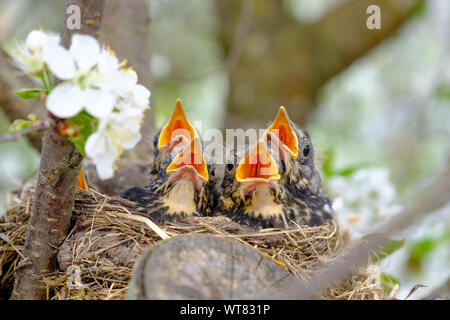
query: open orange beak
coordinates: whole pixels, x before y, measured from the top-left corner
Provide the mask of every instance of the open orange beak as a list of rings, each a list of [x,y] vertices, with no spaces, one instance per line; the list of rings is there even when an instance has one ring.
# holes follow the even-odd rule
[[[275,135],[279,140],[283,144],[279,147],[283,147],[293,158],[297,158],[299,153],[298,139],[290,124],[290,121],[285,108],[281,106],[275,120],[272,124],[267,131]]]
[[[267,149],[265,142],[261,139],[257,144],[241,161],[236,171],[236,178],[239,182],[243,183],[250,182],[259,182],[266,183],[272,180],[276,180],[280,179],[277,165]]]
[[[86,179],[84,173],[82,166],[80,169],[80,172],[78,176],[77,187],[77,189],[88,190],[88,187]]]
[[[169,165],[166,170],[167,173],[176,173],[173,177],[174,179],[182,175],[186,174],[190,175],[193,180],[197,183],[202,179],[204,183],[208,183],[209,177],[206,163],[203,156],[201,145],[199,137],[194,137],[182,152],[179,153],[172,161]]]
[[[158,141],[158,150],[160,151],[165,148],[168,144],[178,136],[184,136],[189,142],[197,135],[193,126],[188,120],[183,107],[182,103],[179,98],[176,102],[174,109],[168,121],[161,131]]]

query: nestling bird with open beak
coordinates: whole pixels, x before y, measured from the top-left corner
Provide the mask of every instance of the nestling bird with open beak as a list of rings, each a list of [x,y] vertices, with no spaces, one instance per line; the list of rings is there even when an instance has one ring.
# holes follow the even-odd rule
[[[228,164],[229,170],[226,174],[222,185],[223,193],[219,200],[219,207],[218,211],[230,217],[234,220],[254,227],[288,227],[292,224],[315,226],[324,224],[334,220],[334,214],[331,207],[331,200],[322,192],[320,176],[314,165],[312,144],[308,133],[290,121],[284,107],[281,107],[275,120],[258,143],[250,152],[243,156],[233,149],[234,158],[230,157]]]
[[[121,196],[125,198],[136,202],[145,209],[149,216],[158,221],[177,221],[190,216],[202,216],[210,213],[210,204],[213,186],[210,182],[208,168],[203,155],[199,137],[195,136],[186,146],[179,144],[174,147],[165,157],[161,164],[161,168],[158,173],[157,178],[152,181],[149,186],[142,188],[137,187],[129,189]]]
[[[227,216],[240,223],[254,227],[273,227],[277,226],[288,227],[288,223],[282,201],[284,191],[279,185],[280,176],[277,162],[279,161],[270,154],[264,141],[262,139],[246,154],[241,150],[234,149],[229,151],[229,155],[227,161],[227,171],[225,174],[222,185],[222,194],[219,198],[218,208],[217,212]]]
[[[171,151],[178,145],[186,146],[195,137],[199,137],[199,134],[192,124],[188,119],[183,107],[181,100],[177,99],[175,106],[169,119],[165,125],[156,133],[154,140],[154,161],[151,173],[151,180],[155,179],[160,171],[163,162]]]
[[[289,119],[285,107],[281,107],[274,122],[270,125],[263,138],[271,147],[271,149],[278,152],[280,159],[280,182],[283,186],[286,202],[291,203],[291,207],[287,208],[287,217],[297,223],[301,223],[309,225],[320,225],[334,219],[334,214],[331,207],[333,202],[322,191],[320,173],[315,169],[313,148],[309,134],[304,130]]]

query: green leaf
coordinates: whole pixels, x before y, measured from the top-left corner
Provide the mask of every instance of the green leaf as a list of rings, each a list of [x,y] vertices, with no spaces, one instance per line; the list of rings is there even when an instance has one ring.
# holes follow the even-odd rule
[[[399,282],[395,277],[394,277],[385,273],[381,273],[380,277],[382,289],[386,292],[391,292],[395,285],[400,283]]]
[[[405,241],[404,239],[400,240],[390,240],[384,244],[383,248],[377,254],[377,255],[380,260],[383,259],[399,249],[404,245]]]
[[[67,138],[72,141],[79,151],[83,157],[86,157],[85,150],[85,144],[89,136],[96,130],[98,123],[98,119],[92,116],[84,110],[75,116],[65,120],[70,123],[79,130],[79,134],[72,137]]]
[[[450,238],[450,231],[446,230],[444,233],[435,237],[427,237],[420,240],[414,243],[413,244],[410,249],[409,252],[408,262],[407,262],[409,269],[415,272],[420,272],[421,270],[423,261],[426,257],[429,254],[441,245],[448,242]]]
[[[8,133],[14,133],[20,131],[29,127],[32,125],[32,121],[30,120],[16,119],[10,126],[8,130]]]
[[[24,99],[29,99],[38,98],[40,97],[42,93],[42,89],[35,88],[33,89],[23,89],[15,91],[14,92],[16,95]]]
[[[341,176],[348,176],[355,172],[365,166],[363,165],[355,165],[338,171],[334,174]]]
[[[401,248],[404,244],[406,240],[402,239],[400,240],[389,240],[384,243],[381,249],[376,252],[368,259],[367,263],[375,263],[385,258]],[[369,240],[374,234],[370,234],[364,237],[361,239],[365,239]]]
[[[422,0],[413,5],[410,10],[410,14],[411,16],[420,17],[424,16],[425,13],[427,8],[425,1]]]
[[[329,149],[323,153],[323,156],[322,169],[326,177],[331,177],[333,174],[333,170],[332,165],[333,161],[334,153],[332,149]]]
[[[443,85],[439,86],[436,90],[436,94],[438,98],[445,100],[446,100],[450,99],[450,84],[446,84],[448,85]]]

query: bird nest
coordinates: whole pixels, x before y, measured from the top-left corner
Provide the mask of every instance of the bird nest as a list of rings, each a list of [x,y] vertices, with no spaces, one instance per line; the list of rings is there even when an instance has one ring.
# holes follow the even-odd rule
[[[300,279],[305,280],[322,263],[332,260],[343,245],[338,228],[335,224],[314,227],[298,226],[292,229],[265,229],[258,231],[236,223],[224,216],[210,217],[197,217],[176,223],[155,224],[131,202],[120,198],[110,197],[92,190],[87,192],[79,190],[76,196],[70,233],[60,248],[58,255],[58,272],[45,275],[44,280],[47,291],[47,299],[53,300],[72,299],[124,299],[133,270],[133,264],[144,248],[162,240],[184,234],[207,234],[235,240],[252,247]],[[0,298],[8,298],[11,293],[18,264],[21,259],[27,230],[27,222],[31,211],[32,197],[32,190],[10,192],[6,215],[0,218]],[[379,275],[362,266],[351,276],[335,284],[321,293],[321,299],[384,299],[389,297],[380,285]]]

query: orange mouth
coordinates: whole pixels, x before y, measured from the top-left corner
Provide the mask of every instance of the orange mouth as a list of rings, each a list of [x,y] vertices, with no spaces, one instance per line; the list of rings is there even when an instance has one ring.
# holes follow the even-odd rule
[[[278,167],[275,162],[275,161],[268,151],[264,141],[260,140],[256,146],[242,159],[236,171],[236,178],[238,182],[245,183],[250,183],[258,182],[267,183],[273,180],[277,180],[281,178],[278,171]]]
[[[272,124],[267,131],[273,134],[278,138],[281,143],[282,141],[282,146],[293,158],[297,158],[299,153],[298,143],[298,139],[290,124],[290,121],[285,108],[281,106],[279,111],[275,120]]]
[[[158,141],[158,150],[162,150],[173,140],[178,136],[183,136],[189,141],[197,135],[194,128],[187,118],[182,103],[179,98],[176,102],[174,109],[168,121],[161,131]]]
[[[77,189],[88,190],[88,187],[87,183],[82,166],[80,168],[80,172],[78,176],[77,185]]]
[[[208,183],[209,177],[206,163],[204,159],[201,147],[200,139],[198,137],[194,137],[182,152],[179,153],[171,162],[166,170],[167,173],[172,173],[176,172],[175,177],[179,177],[187,173],[196,180],[201,179],[204,183]]]

